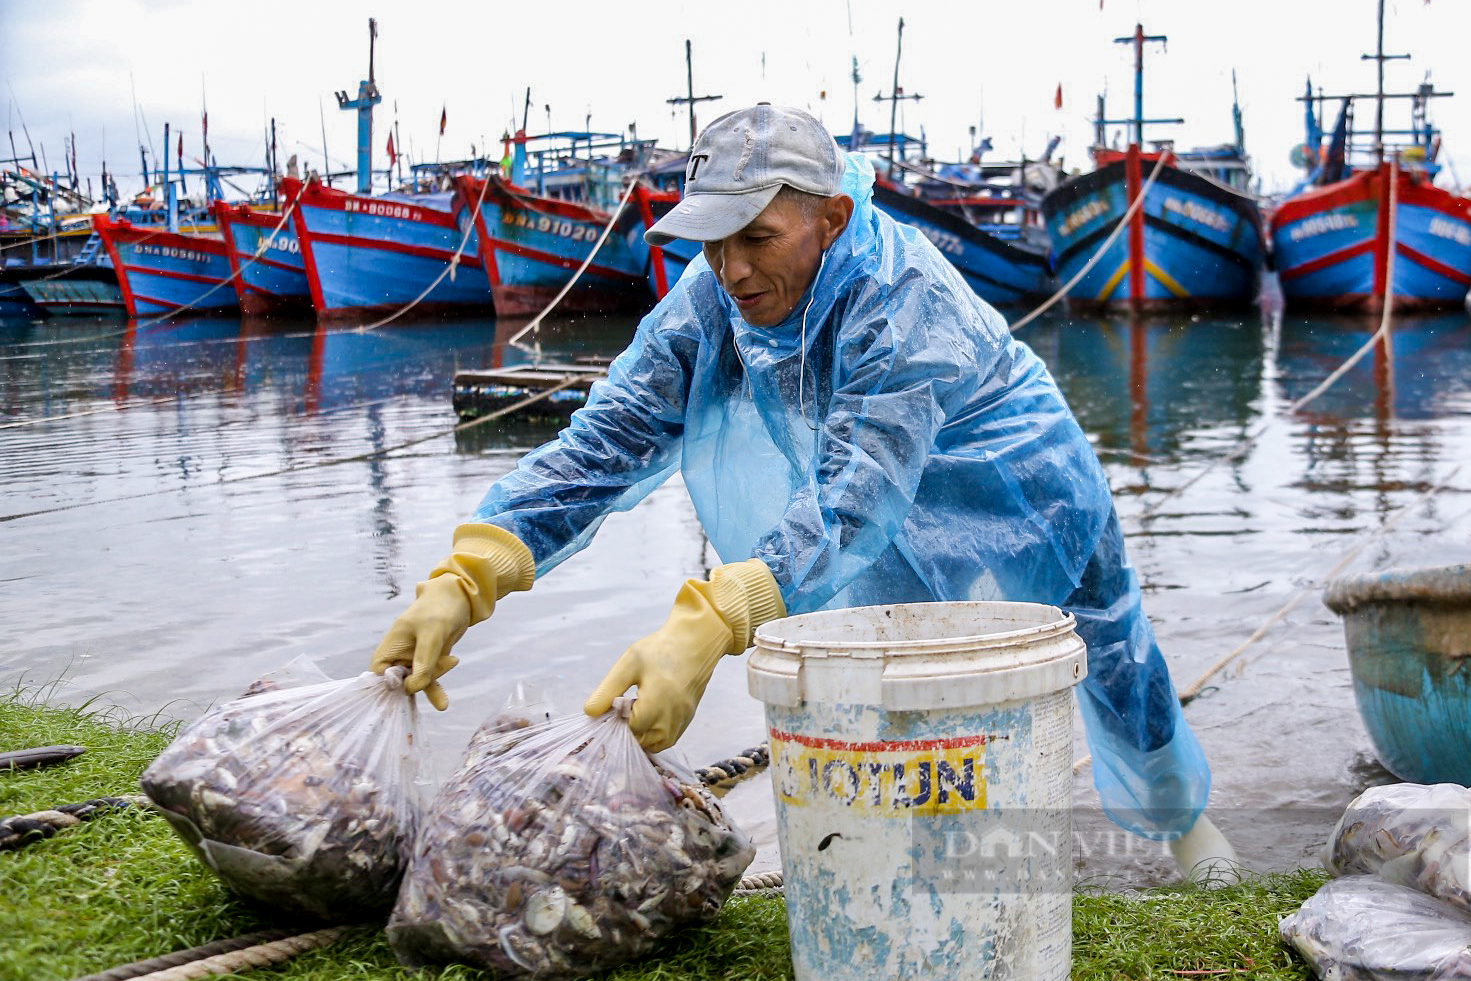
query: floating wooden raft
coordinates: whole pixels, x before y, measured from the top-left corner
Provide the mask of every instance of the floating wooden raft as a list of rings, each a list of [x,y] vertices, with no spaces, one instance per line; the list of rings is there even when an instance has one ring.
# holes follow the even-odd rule
[[[575,363],[523,365],[505,368],[464,370],[454,374],[452,406],[460,418],[470,420],[504,409],[542,393],[558,389],[511,414],[526,417],[566,418],[585,403],[588,392],[593,383],[607,376],[607,362],[588,360]]]

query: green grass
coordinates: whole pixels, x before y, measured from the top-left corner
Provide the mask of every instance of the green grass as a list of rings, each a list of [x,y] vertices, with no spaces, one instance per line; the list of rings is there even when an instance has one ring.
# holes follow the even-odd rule
[[[105,815],[0,857],[0,981],[63,981],[110,967],[267,928],[293,926],[232,896],[178,841],[163,820],[132,809]],[[1073,978],[1084,979],[1311,979],[1312,972],[1277,941],[1276,920],[1302,903],[1324,880],[1321,872],[1303,872],[1256,879],[1242,885],[1211,891],[1185,887],[1126,894],[1081,891],[1075,896]],[[92,706],[65,708],[46,704],[47,690],[0,692],[0,750],[76,742],[90,749],[65,765],[0,774],[0,817],[24,814],[100,796],[137,794],[139,775],[171,739],[175,726],[156,718],[132,719]],[[785,907],[780,896],[734,897],[714,923],[682,932],[650,957],[603,976],[611,981],[687,981],[791,978]],[[364,931],[327,948],[310,951],[280,966],[250,972],[251,978],[335,981],[346,979],[484,981],[489,975],[464,966],[425,975],[399,968],[381,931]]]

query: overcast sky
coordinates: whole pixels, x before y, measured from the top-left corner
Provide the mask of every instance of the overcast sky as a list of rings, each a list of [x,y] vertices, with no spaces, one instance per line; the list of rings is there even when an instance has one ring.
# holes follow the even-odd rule
[[[1374,67],[1359,56],[1374,49],[1376,0],[1102,0],[933,0],[880,3],[867,0],[748,0],[744,3],[475,2],[282,0],[0,0],[8,126],[21,154],[29,141],[60,171],[67,137],[75,131],[81,172],[96,176],[105,157],[125,193],[140,187],[138,142],[159,146],[164,122],[184,131],[186,156],[199,154],[200,105],[208,103],[211,146],[220,163],[260,164],[268,119],[276,118],[281,161],[293,152],[320,169],[323,152],[322,113],[333,169],[353,166],[356,118],[336,108],[335,90],[354,94],[367,69],[367,18],[377,17],[376,79],[384,99],[376,117],[375,166],[383,167],[388,124],[398,119],[401,146],[417,159],[458,158],[497,139],[521,114],[527,87],[531,93],[530,132],[586,127],[615,133],[636,122],[639,135],[681,149],[689,144],[686,110],[665,102],[686,92],[685,39],[693,43],[695,94],[724,97],[697,107],[700,121],[760,100],[807,107],[840,134],[850,129],[855,106],[851,67],[859,61],[858,113],[869,129],[888,130],[889,105],[873,101],[893,88],[898,19],[905,19],[899,86],[923,99],[902,103],[901,125],[928,137],[933,156],[954,159],[968,151],[971,125],[992,136],[996,156],[1037,155],[1051,134],[1061,134],[1066,165],[1085,168],[1097,93],[1107,91],[1111,117],[1132,109],[1132,50],[1111,40],[1132,33],[1135,22],[1170,40],[1145,52],[1146,116],[1186,118],[1185,125],[1152,127],[1145,137],[1174,137],[1182,147],[1230,141],[1231,71],[1236,71],[1249,151],[1268,191],[1289,187],[1296,177],[1288,153],[1303,138],[1301,94],[1307,74],[1330,92],[1374,91]],[[1443,175],[1442,186],[1471,185],[1471,1],[1388,0],[1386,51],[1415,57],[1387,65],[1387,88],[1405,91],[1429,76],[1437,88],[1460,93],[1433,106],[1455,174]],[[1402,103],[1391,103],[1389,122],[1405,124]],[[437,145],[441,108],[448,117],[442,144]],[[1061,84],[1064,108],[1053,108]]]

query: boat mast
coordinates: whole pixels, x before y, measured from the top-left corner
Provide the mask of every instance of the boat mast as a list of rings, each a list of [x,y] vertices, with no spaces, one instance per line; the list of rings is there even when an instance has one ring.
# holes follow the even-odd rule
[[[371,163],[372,157],[372,108],[382,101],[376,85],[374,73],[374,42],[376,38],[376,18],[369,18],[370,48],[368,79],[360,81],[357,99],[349,99],[345,89],[335,93],[340,109],[358,112],[358,150],[357,171],[358,175],[357,190],[360,194],[370,194],[372,177]]]
[[[1104,119],[1104,97],[1100,94],[1098,104],[1098,117],[1095,121],[1095,140],[1102,146],[1106,125],[1120,123],[1133,126],[1134,133],[1130,144],[1143,148],[1143,127],[1145,123],[1158,124],[1179,124],[1184,122],[1183,118],[1145,119],[1143,113],[1143,50],[1145,42],[1167,42],[1167,35],[1144,35],[1142,24],[1136,23],[1136,30],[1132,35],[1113,39],[1115,43],[1134,45],[1135,102],[1133,118],[1120,119]]]
[[[1384,156],[1384,135],[1383,122],[1385,94],[1384,89],[1384,62],[1388,60],[1409,60],[1410,54],[1384,55],[1384,0],[1379,0],[1378,7],[1377,38],[1377,46],[1375,55],[1363,54],[1360,60],[1375,60],[1377,73],[1374,151],[1376,162],[1382,163]]]
[[[877,102],[887,100],[891,107],[891,119],[887,153],[888,165],[888,176],[892,179],[895,172],[894,161],[894,150],[898,135],[896,131],[897,121],[897,102],[902,99],[911,99],[917,101],[924,97],[920,94],[905,94],[899,84],[899,67],[902,54],[902,37],[904,22],[902,16],[898,22],[898,36],[892,92],[887,96],[877,92],[873,100]],[[903,159],[903,150],[899,154]]]
[[[696,97],[694,94],[692,76],[692,41],[686,38],[687,92],[686,97],[678,97],[667,99],[665,103],[673,105],[688,104],[689,135],[691,150],[697,135],[697,126],[695,114],[695,103],[722,99],[723,95],[707,95]]]
[[[1158,42],[1164,45],[1167,41],[1167,35],[1145,35],[1141,24],[1136,22],[1136,29],[1133,35],[1114,39],[1116,43],[1127,43],[1133,45],[1135,62],[1134,68],[1135,82],[1134,117],[1134,143],[1142,147],[1143,143],[1143,126],[1146,121],[1143,112],[1143,51],[1145,42]],[[1170,122],[1183,122],[1182,118],[1170,120],[1146,120],[1151,123]]]

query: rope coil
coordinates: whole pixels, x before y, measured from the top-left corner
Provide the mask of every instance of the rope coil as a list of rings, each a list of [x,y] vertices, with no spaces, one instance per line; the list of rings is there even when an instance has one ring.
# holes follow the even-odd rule
[[[145,974],[130,976],[136,981],[192,981],[217,975],[237,973],[280,963],[307,951],[334,943],[358,927],[354,926],[337,926],[242,947],[222,953]]]
[[[706,767],[697,768],[695,772],[702,782],[712,789],[725,789],[733,786],[768,766],[770,761],[769,745],[764,743],[746,750],[734,757],[719,761]]]
[[[293,936],[296,931],[289,929],[273,929],[252,933],[121,965],[104,971],[77,978],[72,981],[129,981],[163,970]]]

